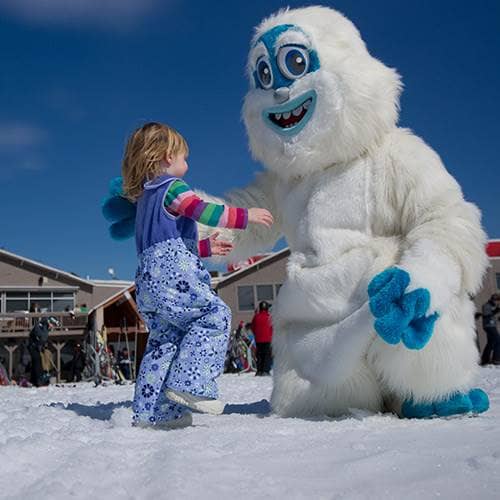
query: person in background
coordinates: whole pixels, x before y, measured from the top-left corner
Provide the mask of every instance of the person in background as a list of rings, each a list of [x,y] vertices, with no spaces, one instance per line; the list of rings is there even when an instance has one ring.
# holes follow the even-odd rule
[[[82,373],[85,366],[85,356],[83,352],[79,343],[77,343],[74,348],[73,358],[72,363],[72,380],[70,381],[75,381],[80,382],[82,379]]]
[[[2,357],[0,357],[0,386],[6,386],[11,384],[7,371],[5,368],[5,359]]]
[[[42,371],[41,382],[45,385],[49,384],[51,371],[54,366],[52,353],[49,348],[48,343],[46,343],[42,348],[40,355],[41,355],[41,359]]]
[[[477,348],[478,352],[481,352],[480,345],[480,341],[479,336],[480,336],[478,328],[478,323],[482,318],[482,313],[478,312],[475,312],[474,317],[475,323],[474,327],[475,333],[475,341]]]
[[[125,346],[118,354],[118,364],[121,371],[125,379],[130,380],[131,376],[131,372],[130,368],[131,362],[128,349]]]
[[[74,319],[75,315],[75,309],[71,309],[69,305],[65,307],[64,312],[69,314],[72,319]]]
[[[481,365],[492,363],[496,365],[500,365],[500,335],[497,328],[497,315],[500,311],[500,294],[494,293],[490,298],[482,307],[482,314],[483,328],[487,336],[487,343],[483,351],[481,361]],[[492,354],[493,354],[493,358],[491,359]]]
[[[252,329],[252,324],[253,323],[249,322],[245,324],[244,336],[245,342],[247,346],[247,360],[249,367],[249,371],[255,371],[255,373],[257,369],[256,346],[255,336]]]
[[[239,347],[239,340],[241,336],[239,326],[236,329],[232,331],[228,341],[225,362],[224,373],[237,373],[242,370]]]
[[[40,313],[41,311],[39,304],[35,302],[31,303],[29,312],[32,313]]]
[[[51,317],[49,318],[42,318],[32,329],[29,335],[28,348],[31,358],[31,382],[35,387],[39,387],[41,382],[42,372],[41,352],[44,346],[48,341],[49,332],[53,327],[58,325],[58,321]]]
[[[29,341],[22,341],[19,346],[19,356],[20,362],[16,369],[15,367],[16,373],[15,378],[17,379],[22,377],[26,378],[26,374],[31,370],[29,370],[31,363],[31,357],[28,346]]]
[[[252,320],[251,326],[255,337],[257,349],[257,369],[256,376],[270,375],[272,359],[271,344],[273,331],[272,326],[271,316],[269,312],[269,305],[266,301],[259,302],[259,309],[254,316]]]

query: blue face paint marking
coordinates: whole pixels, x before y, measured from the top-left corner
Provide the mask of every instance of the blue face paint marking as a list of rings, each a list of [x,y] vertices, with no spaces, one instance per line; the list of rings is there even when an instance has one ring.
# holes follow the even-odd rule
[[[310,119],[314,111],[317,99],[317,95],[314,90],[310,90],[292,100],[280,105],[267,108],[262,113],[262,117],[266,125],[281,135],[286,136],[292,136],[297,134],[303,129]],[[301,112],[298,116],[294,116],[292,111],[305,103],[308,109],[303,106]],[[286,119],[282,116],[286,113],[290,113],[290,117]]]
[[[274,48],[276,41],[281,34],[291,29],[296,29],[294,30],[303,31],[296,26],[292,24],[281,24],[283,25],[278,25],[274,27],[259,37],[259,38],[254,45],[254,47],[260,42],[264,43],[267,48],[269,53],[272,54],[270,49]]]
[[[287,77],[280,70],[275,55],[276,42],[280,35],[289,30],[294,30],[306,34],[298,26],[290,24],[283,24],[274,27],[265,33],[255,42],[254,47],[259,43],[263,43],[267,50],[268,54],[268,60],[272,74],[273,81],[271,89],[276,89],[282,87],[289,87],[293,84],[295,80]],[[307,49],[299,44],[296,46],[307,51],[309,58],[309,66],[307,71],[304,75],[315,71],[320,68],[319,58],[315,50]],[[253,77],[257,88],[267,89],[268,87],[262,85],[257,72],[257,67],[253,72]],[[287,43],[286,47],[295,46]]]

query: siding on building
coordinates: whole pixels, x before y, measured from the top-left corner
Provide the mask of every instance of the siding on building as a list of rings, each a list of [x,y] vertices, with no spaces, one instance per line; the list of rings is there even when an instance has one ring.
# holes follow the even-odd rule
[[[17,288],[24,287],[45,288],[66,286],[71,287],[77,286],[88,293],[92,292],[92,284],[77,277],[73,279],[66,274],[59,274],[42,269],[44,268],[37,267],[29,263],[18,263],[11,261],[0,254],[0,285],[4,288],[11,286]],[[42,285],[40,278],[45,278]]]
[[[95,285],[93,289],[93,293],[89,300],[85,301],[83,300],[78,303],[86,303],[89,309],[97,305],[119,292],[124,290],[128,286],[123,284],[116,286],[109,286]]]
[[[218,294],[231,309],[232,313],[232,329],[236,328],[240,321],[250,322],[254,314],[254,310],[240,311],[238,307],[238,286],[276,285],[281,285],[285,279],[286,273],[286,265],[290,251],[286,249],[269,256],[243,270],[238,271],[224,278],[214,286]],[[255,295],[255,308],[258,304],[258,299]]]
[[[30,260],[0,249],[0,293],[8,291],[34,291],[38,292],[49,291],[61,291],[75,292],[75,305],[86,304],[89,309],[128,286],[132,282],[118,282],[102,280],[87,280],[58,269]]]

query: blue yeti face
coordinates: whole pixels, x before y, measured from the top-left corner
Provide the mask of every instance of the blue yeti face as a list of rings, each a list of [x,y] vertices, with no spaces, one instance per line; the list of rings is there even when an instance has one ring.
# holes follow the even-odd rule
[[[255,43],[252,49],[260,52],[253,67],[253,77],[256,88],[273,92],[277,105],[264,109],[262,113],[264,123],[279,134],[288,136],[295,135],[303,129],[313,115],[317,98],[315,90],[311,89],[289,101],[290,89],[296,81],[321,68],[316,51],[302,44],[293,42],[294,34],[300,33],[302,38],[308,38],[297,25],[286,24],[276,26],[262,35]],[[288,38],[287,34],[293,35]]]

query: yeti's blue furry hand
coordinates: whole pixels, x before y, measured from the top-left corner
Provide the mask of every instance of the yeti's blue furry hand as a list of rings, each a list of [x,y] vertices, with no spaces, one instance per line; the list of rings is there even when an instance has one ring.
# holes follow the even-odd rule
[[[112,223],[109,229],[112,238],[118,240],[128,239],[134,235],[135,227],[136,204],[131,202],[123,196],[123,182],[121,177],[116,177],[110,181],[109,188],[109,195],[103,200],[102,207],[102,211],[103,215],[108,221]]]
[[[397,344],[402,340],[404,345],[410,349],[421,349],[426,345],[433,333],[434,324],[438,317],[437,313],[426,316],[430,303],[430,292],[422,287],[405,294],[406,289],[410,282],[410,275],[404,270],[397,268],[389,268],[373,278],[368,287],[368,293],[371,312],[376,318],[374,326],[379,336],[389,344]]]

